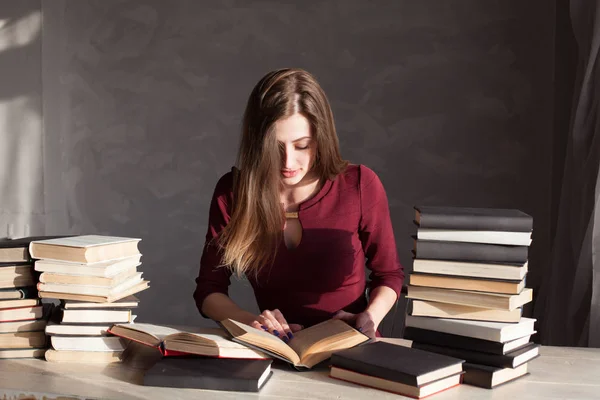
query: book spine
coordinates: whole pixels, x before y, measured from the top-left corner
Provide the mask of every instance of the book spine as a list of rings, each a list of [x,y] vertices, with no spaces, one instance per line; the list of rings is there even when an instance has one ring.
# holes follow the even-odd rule
[[[528,246],[513,246],[472,243],[452,242],[416,240],[416,258],[421,259],[464,261],[474,261],[504,263],[523,263],[527,261],[528,257]]]
[[[395,382],[403,383],[407,385],[418,386],[418,383],[416,377],[404,374],[397,371],[393,371],[385,368],[364,363],[359,361],[346,358],[334,353],[331,357],[330,364],[336,367],[363,374]]]
[[[445,229],[466,230],[514,231],[515,232],[527,232],[532,231],[533,221],[531,217],[484,216],[460,215],[437,214],[429,213],[421,213],[419,226],[423,228]]]

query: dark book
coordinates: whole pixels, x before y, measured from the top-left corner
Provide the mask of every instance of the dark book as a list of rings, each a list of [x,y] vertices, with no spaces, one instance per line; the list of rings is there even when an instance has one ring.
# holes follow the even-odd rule
[[[531,335],[529,334],[523,337],[504,343],[497,342],[440,332],[412,327],[406,327],[403,335],[405,339],[421,343],[442,346],[450,346],[456,348],[486,353],[503,355],[527,345],[528,345]]]
[[[533,225],[533,220],[531,216],[519,210],[515,209],[479,208],[453,207],[431,206],[415,206],[415,222],[422,228],[452,229],[473,230],[503,231],[524,232],[532,231]]]
[[[32,236],[16,239],[0,239],[0,263],[16,263],[29,261],[31,258],[29,254],[28,248],[31,242],[37,240],[43,240],[62,237],[65,236]]]
[[[513,381],[521,377],[528,375],[528,364],[526,363],[516,368],[500,368],[477,364],[465,363],[463,366],[465,373],[463,377],[463,383],[474,386],[491,389],[508,382]]]
[[[159,360],[144,374],[143,385],[148,386],[218,390],[253,392],[258,392],[272,375],[271,368],[272,360],[221,359],[217,358],[189,357],[167,357]]]
[[[419,259],[442,260],[467,261],[493,262],[498,263],[525,263],[528,259],[528,246],[519,246],[488,244],[438,241],[418,240],[414,240],[414,250],[415,257]]]
[[[461,373],[464,360],[385,342],[379,341],[334,353],[331,358],[331,366],[362,374],[400,383],[407,385],[419,387],[428,383]]]
[[[486,365],[501,368],[515,368],[539,356],[539,344],[531,343],[518,349],[503,355],[485,353],[476,351],[456,348],[452,347],[421,343],[417,342],[413,342],[412,346],[413,348],[452,357],[459,357],[470,363]]]

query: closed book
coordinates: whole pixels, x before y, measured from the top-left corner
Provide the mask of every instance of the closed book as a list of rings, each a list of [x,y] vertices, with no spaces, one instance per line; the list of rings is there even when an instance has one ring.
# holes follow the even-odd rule
[[[46,347],[41,347],[39,348],[20,348],[14,349],[10,348],[8,349],[4,348],[0,348],[0,359],[10,359],[33,358],[43,358],[46,351]]]
[[[513,310],[507,310],[483,308],[456,304],[444,303],[409,299],[407,314],[413,316],[459,319],[498,322],[519,322],[522,315],[522,309],[518,308]]]
[[[488,231],[468,230],[447,229],[417,228],[417,240],[430,240],[456,242],[483,243],[491,244],[512,245],[529,246],[531,243],[531,232]]]
[[[92,263],[77,263],[44,259],[35,261],[35,271],[45,272],[53,274],[69,275],[75,277],[89,277],[112,278],[126,271],[141,265],[141,254],[137,254],[130,257],[115,260],[103,261]]]
[[[37,240],[42,240],[61,237],[62,236],[32,236],[15,239],[0,239],[0,263],[15,262],[25,262],[30,260],[30,256],[28,250],[28,248],[31,242]]]
[[[14,290],[17,287],[31,286],[35,285],[36,281],[32,264],[4,264],[0,266],[0,289]]]
[[[385,342],[379,341],[334,353],[331,358],[330,364],[336,367],[387,380],[418,387],[443,378],[461,373],[464,360]]]
[[[413,259],[413,273],[433,274],[447,276],[458,277],[464,277],[488,279],[519,280],[524,279],[528,271],[528,262],[520,263],[503,263],[483,262],[444,260],[418,259]]]
[[[147,386],[217,390],[248,392],[258,392],[271,376],[271,360],[220,359],[197,357],[170,357],[161,359],[144,373],[143,385]]]
[[[517,379],[524,376],[528,375],[528,364],[525,363],[515,368],[500,368],[484,365],[465,363],[463,366],[465,373],[463,377],[463,383],[474,386],[490,389],[492,389],[500,385]]]
[[[480,321],[463,320],[447,318],[435,318],[412,316],[406,316],[405,326],[426,329],[458,335],[503,343],[534,333],[534,329],[535,319],[522,317],[518,323],[507,323]]]
[[[33,286],[28,286],[26,287],[15,287],[0,289],[0,300],[29,299],[37,297],[37,289]]]
[[[460,357],[470,363],[486,365],[502,368],[515,368],[535,358],[539,355],[539,344],[532,343],[513,351],[503,355],[485,353],[469,350],[423,343],[413,342],[412,346],[413,348],[453,357]]]
[[[430,330],[411,327],[406,327],[403,335],[405,339],[421,343],[443,346],[447,346],[486,353],[502,355],[524,346],[528,344],[530,340],[531,334],[503,343],[457,335]]]
[[[532,231],[533,227],[533,218],[529,215],[517,209],[483,208],[439,206],[415,206],[415,221],[420,227],[427,228],[452,229],[524,232]]]
[[[29,245],[29,252],[32,258],[37,259],[45,259],[77,263],[88,264],[105,261],[116,260],[135,256],[139,254],[138,245],[141,239],[135,238],[104,236],[100,235],[84,235],[64,238],[32,241]]]
[[[473,243],[451,242],[424,240],[414,240],[414,253],[416,258],[423,259],[466,261],[491,262],[500,263],[525,263],[528,259],[528,246],[516,246],[489,244]]]
[[[532,301],[534,291],[530,288],[526,288],[518,294],[510,294],[492,293],[460,290],[419,286],[408,286],[407,298],[432,301],[436,302],[454,304],[459,304],[468,306],[504,310],[514,310]]]
[[[491,293],[519,294],[525,287],[526,279],[518,280],[498,280],[473,277],[447,276],[435,274],[412,273],[409,277],[409,284],[413,286],[420,286],[462,290],[486,292]]]
[[[331,365],[330,372],[330,377],[364,386],[370,387],[418,399],[424,398],[459,385],[461,382],[462,374],[457,374],[446,377],[418,387],[405,384],[395,381],[388,380],[348,370]]]

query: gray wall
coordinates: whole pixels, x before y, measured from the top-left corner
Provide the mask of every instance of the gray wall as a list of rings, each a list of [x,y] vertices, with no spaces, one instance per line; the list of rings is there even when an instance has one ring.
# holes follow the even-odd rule
[[[270,69],[291,66],[306,68],[317,76],[331,99],[344,156],[353,162],[366,164],[380,175],[388,194],[401,262],[410,270],[413,204],[438,204],[520,208],[535,217],[535,240],[531,252],[530,286],[535,287],[544,265],[547,252],[551,154],[554,4],[545,0],[519,1],[318,1],[302,2],[260,1],[104,1],[60,0],[43,3],[43,99],[46,148],[45,159],[47,233],[95,233],[141,237],[145,275],[153,287],[140,295],[139,320],[168,323],[204,324],[191,299],[206,228],[208,207],[215,182],[234,162],[244,103],[255,82]],[[256,307],[248,284],[236,282],[231,296],[248,307]],[[399,309],[396,329],[403,319]]]
[[[18,1],[0,0],[0,238],[24,236],[30,233],[43,231],[45,222],[44,214],[43,147],[41,100],[42,89],[41,80],[41,51],[42,19],[39,0],[28,0]]]

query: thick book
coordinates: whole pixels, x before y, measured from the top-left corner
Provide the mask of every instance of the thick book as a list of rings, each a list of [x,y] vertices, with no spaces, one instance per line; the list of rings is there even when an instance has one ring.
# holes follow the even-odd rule
[[[483,263],[467,261],[439,260],[423,259],[413,259],[413,272],[451,276],[469,277],[493,279],[512,280],[520,280],[524,279],[528,271],[528,262],[520,263],[499,263],[483,262]]]
[[[137,238],[116,237],[96,235],[85,235],[65,238],[32,241],[29,246],[29,252],[32,258],[37,259],[48,259],[53,260],[87,264],[120,259],[135,256],[139,254],[138,243],[142,240]]]
[[[528,246],[515,246],[477,243],[450,242],[427,240],[420,240],[414,240],[414,246],[413,251],[417,259],[423,259],[484,262],[493,263],[525,263],[528,259]]]
[[[480,292],[451,289],[417,286],[408,286],[407,298],[437,302],[454,304],[458,304],[475,307],[508,310],[514,310],[532,301],[533,295],[533,290],[529,288],[524,289],[520,294],[505,294]]]
[[[409,275],[409,284],[413,286],[419,286],[432,287],[461,290],[474,291],[493,293],[518,294],[525,288],[526,279],[518,280],[489,280],[491,279],[439,275],[433,274],[413,273]]]
[[[13,289],[17,287],[30,286],[35,285],[36,281],[32,264],[4,264],[0,266],[0,289]]]
[[[39,299],[32,298],[30,299],[18,299],[0,300],[0,310],[5,309],[25,307],[30,307],[39,305]]]
[[[491,244],[508,245],[529,246],[531,243],[531,232],[525,232],[489,231],[445,229],[422,228],[417,228],[417,240],[429,240],[455,242],[482,243]]]
[[[112,287],[104,286],[94,286],[87,284],[72,284],[50,283],[38,283],[37,287],[39,291],[64,293],[94,296],[113,296],[126,291],[137,285],[143,281],[142,276],[143,272],[138,272]]]
[[[132,321],[132,312],[128,309],[116,310],[106,309],[65,309],[59,308],[57,311],[57,321],[62,323],[81,324],[117,323],[128,323]]]
[[[480,387],[488,389],[492,389],[498,386],[515,380],[521,377],[528,375],[528,364],[525,363],[515,368],[500,368],[484,365],[465,363],[463,366],[465,373],[463,377],[463,383],[469,385]]]
[[[62,350],[48,349],[44,355],[46,361],[51,362],[79,363],[86,364],[105,364],[121,362],[122,350],[116,351],[97,351],[75,350]]]
[[[446,346],[442,346],[417,342],[413,342],[412,345],[413,348],[448,356],[453,357],[459,357],[470,363],[486,365],[501,368],[515,368],[539,356],[539,349],[540,345],[531,342],[525,346],[502,355],[485,353],[469,350]]]
[[[44,331],[21,332],[0,333],[0,349],[13,349],[36,348],[46,347],[46,336]]]
[[[38,296],[41,298],[68,300],[87,302],[104,303],[112,303],[132,295],[140,292],[149,288],[149,281],[143,280],[131,288],[130,288],[121,292],[106,296],[90,295],[56,292],[50,292],[42,291],[38,292]]]
[[[47,319],[41,318],[40,319],[30,320],[32,319],[24,320],[20,320],[8,322],[0,322],[0,333],[20,332],[39,331],[43,331],[47,324]]]
[[[28,248],[31,242],[37,240],[44,240],[54,238],[63,237],[65,236],[31,236],[15,239],[0,239],[0,263],[13,263],[26,262],[30,260]]]
[[[66,300],[62,300],[61,305],[63,309],[104,309],[108,308],[113,309],[126,309],[137,308],[139,303],[139,299],[135,296],[131,295],[116,301],[108,304],[102,303],[97,303],[78,301]]]
[[[287,362],[299,369],[310,368],[325,360],[329,359],[332,353],[357,346],[368,342],[372,339],[340,320],[331,319],[296,332],[288,344],[274,335],[230,319],[221,321],[221,325],[229,332],[235,341],[260,350],[272,356]]]
[[[333,366],[362,374],[417,387],[425,385],[443,378],[461,373],[464,360],[381,341],[377,341],[361,346],[337,352],[332,355],[330,363]]]
[[[408,340],[421,343],[443,346],[447,346],[486,353],[502,355],[528,345],[530,341],[531,334],[503,343],[457,335],[412,327],[406,327],[404,331],[403,337]]]
[[[272,360],[215,359],[196,357],[168,357],[160,360],[145,372],[143,380],[144,386],[214,390],[220,390],[244,392],[258,392],[264,385],[272,374],[271,369]]]
[[[107,324],[103,325],[99,324],[94,324],[86,325],[78,324],[48,323],[45,329],[46,335],[51,336],[109,336],[109,330],[112,324]]]
[[[8,288],[0,289],[0,300],[8,300],[29,299],[37,297],[37,289],[33,286],[27,286],[25,287],[12,287]]]
[[[45,284],[68,285],[87,285],[96,287],[111,288],[115,287],[123,283],[141,273],[136,270],[138,269],[134,266],[123,271],[112,277],[81,276],[77,275],[61,274],[46,272],[41,273],[39,276],[39,282]]]
[[[174,355],[181,355],[179,353],[194,354],[213,357],[232,358],[265,359],[269,357],[262,352],[255,350],[229,339],[227,332],[220,328],[188,328],[184,330],[171,326],[165,326],[143,323],[133,324],[116,324],[108,330],[114,335],[156,348],[165,356]]]
[[[88,336],[50,336],[50,340],[53,348],[58,351],[82,351],[105,352],[112,352],[117,351],[122,352],[126,347],[127,341],[119,337],[113,336],[100,336],[96,337]]]
[[[414,316],[445,318],[498,322],[519,322],[522,316],[522,309],[518,308],[513,310],[492,309],[446,303],[416,300],[409,299],[407,314]]]
[[[11,308],[0,309],[0,322],[4,323],[5,322],[22,321],[29,320],[33,320],[42,318],[43,314],[43,305],[34,305],[36,306],[31,306]]]
[[[28,348],[8,349],[4,349],[0,348],[0,359],[11,359],[34,358],[43,358],[46,351],[46,347],[41,347],[39,348]]]
[[[340,380],[393,393],[412,398],[421,399],[443,391],[459,385],[461,382],[461,374],[452,375],[419,387],[405,384],[399,382],[380,378],[333,366],[330,367],[330,377]]]
[[[443,206],[415,206],[415,222],[422,228],[452,229],[475,230],[500,231],[530,232],[533,228],[533,218],[529,215],[517,209],[483,208],[455,207]]]
[[[522,317],[518,323],[507,323],[480,321],[463,320],[446,318],[433,318],[406,315],[405,327],[413,327],[458,335],[503,343],[535,333],[534,326],[536,319]]]
[[[115,260],[103,261],[92,263],[79,263],[51,260],[35,260],[35,270],[41,272],[46,272],[50,274],[55,274],[68,275],[74,277],[94,277],[107,278],[111,279],[127,270],[138,267],[141,263],[141,254],[137,254],[133,256]]]

